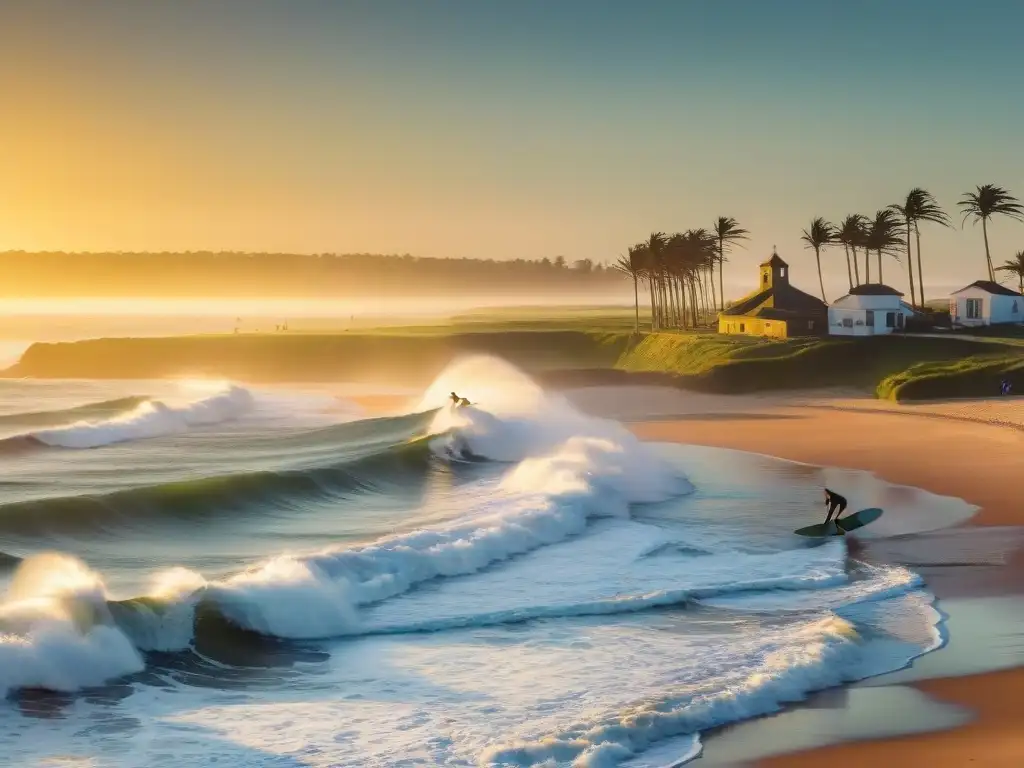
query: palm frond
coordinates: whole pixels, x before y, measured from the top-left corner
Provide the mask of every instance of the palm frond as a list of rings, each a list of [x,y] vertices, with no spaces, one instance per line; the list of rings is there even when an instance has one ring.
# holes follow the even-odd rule
[[[1003,215],[1017,220],[1024,221],[1024,205],[1006,189],[992,184],[984,184],[976,187],[975,191],[964,194],[958,204],[963,214],[962,227],[966,222],[968,218],[973,218],[975,223],[980,220],[986,220],[995,215]]]
[[[818,249],[836,241],[836,228],[822,217],[816,217],[812,221],[808,229],[803,230],[801,239],[805,244],[805,248]]]

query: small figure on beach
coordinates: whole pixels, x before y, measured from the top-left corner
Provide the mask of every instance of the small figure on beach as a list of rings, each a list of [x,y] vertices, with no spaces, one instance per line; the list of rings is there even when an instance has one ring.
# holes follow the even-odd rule
[[[839,515],[846,510],[848,503],[846,498],[826,488],[824,492],[825,503],[828,508],[828,512],[824,524],[827,525],[835,514],[835,520],[838,521]]]
[[[1000,394],[1005,396],[1011,394],[1012,386],[1009,380],[1004,379],[1001,383],[1000,388]]]

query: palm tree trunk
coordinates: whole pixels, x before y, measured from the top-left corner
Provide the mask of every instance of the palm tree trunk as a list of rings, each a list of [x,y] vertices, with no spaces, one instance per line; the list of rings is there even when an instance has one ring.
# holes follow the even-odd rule
[[[911,303],[915,310],[917,303],[915,293],[915,287],[911,241],[911,222],[909,218],[906,219],[907,235],[907,259],[910,291]]]
[[[659,331],[665,328],[665,272],[657,272],[657,330]]]
[[[849,246],[844,242],[844,249],[846,258],[848,273],[848,279],[851,292],[854,286],[852,270],[851,265],[851,260]]]
[[[982,217],[984,243],[985,245],[986,259],[990,281],[994,282],[995,280],[993,264],[991,259],[988,239],[987,234],[987,219]]]
[[[719,252],[718,256],[719,266],[719,289],[720,311],[724,311],[724,280],[723,276],[724,262],[724,242],[721,237],[719,240]]]
[[[871,284],[870,263],[870,249],[866,246],[864,247],[865,265],[865,284]]]
[[[819,281],[821,292],[823,302],[827,303],[823,284],[821,267],[820,258],[820,247],[815,247],[816,260],[817,264],[817,269],[819,277]]]
[[[698,268],[695,273],[697,281],[697,291],[699,315],[701,318],[706,314],[707,298],[706,288],[702,273],[702,269]]]
[[[678,277],[675,281],[675,288],[677,299],[677,303],[679,310],[679,320],[678,324],[680,328],[685,328],[685,296],[682,290],[682,279]]]
[[[685,329],[687,325],[686,318],[687,304],[686,306],[685,288],[684,279],[681,275],[677,283],[676,290],[679,295],[679,299],[681,315],[681,328]]]
[[[693,328],[697,328],[699,323],[697,291],[696,282],[692,279],[690,283],[691,299],[691,309]]]
[[[852,255],[852,260],[856,285],[860,285],[861,284],[859,272],[859,267],[858,258],[855,245],[851,245],[850,248]]]
[[[708,302],[711,298],[708,288],[708,283],[703,276],[703,271],[701,268],[700,281],[700,320],[705,322],[708,317],[708,307],[712,305]],[[715,276],[714,274],[710,277],[714,282]]]
[[[665,293],[665,326],[670,329],[674,324],[672,293],[670,281],[671,279],[669,274],[666,271],[663,275],[663,289]]]
[[[635,318],[634,335],[639,335],[639,314],[638,291],[638,276],[635,270],[632,274],[634,282],[635,313]]]
[[[878,283],[882,285],[883,281],[882,258],[881,247],[877,251],[878,278]]]
[[[711,259],[709,277],[709,284],[711,301],[709,307],[709,313],[714,312],[718,305],[718,300],[716,287],[714,277],[714,271],[715,258],[712,253]]]
[[[673,307],[673,327],[678,328],[680,324],[680,319],[678,297],[676,289],[677,279],[675,275],[670,275],[668,286],[671,298],[671,302]]]
[[[651,314],[651,328],[652,332],[656,330],[656,321],[657,315],[655,295],[654,278],[652,274],[648,274],[648,282],[650,294]]]
[[[662,272],[662,296],[664,297],[662,303],[662,325],[666,328],[672,327],[672,307],[671,298],[669,295],[669,276],[668,272]]]
[[[916,255],[917,257],[918,281],[918,288],[920,296],[920,302],[919,306],[923,311],[925,304],[924,283],[923,278],[921,254],[920,233],[919,227],[915,222]]]

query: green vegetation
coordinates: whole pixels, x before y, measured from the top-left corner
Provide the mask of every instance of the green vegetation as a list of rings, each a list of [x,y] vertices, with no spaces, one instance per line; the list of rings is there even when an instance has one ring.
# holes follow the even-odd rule
[[[840,386],[853,387],[875,392],[880,396],[902,399],[955,396],[971,387],[978,388],[976,394],[998,392],[999,368],[985,369],[995,377],[994,390],[988,379],[972,379],[961,384],[953,381],[956,363],[979,356],[979,343],[967,339],[901,336],[854,339],[813,338],[778,341],[733,336],[656,334],[648,336],[620,359],[618,366],[628,371],[665,372],[675,375],[680,386],[702,391],[733,393]],[[903,388],[918,376],[911,372],[919,365],[945,367],[950,394],[943,394],[939,382],[932,386],[928,395],[918,395],[914,385]],[[1024,361],[1019,348],[993,340],[991,347],[984,348],[992,354],[980,356],[989,361]],[[895,384],[895,376],[909,377]]]
[[[878,397],[897,401],[943,399],[967,397],[994,396],[998,394],[1000,381],[1009,380],[1018,392],[1024,387],[1024,355],[997,354],[993,355],[977,355],[956,360],[924,362],[913,365],[904,371],[886,377],[879,385],[877,391]]]

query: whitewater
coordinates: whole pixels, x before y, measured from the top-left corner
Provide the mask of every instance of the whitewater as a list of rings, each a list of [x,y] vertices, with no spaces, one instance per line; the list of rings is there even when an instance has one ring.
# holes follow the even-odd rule
[[[22,766],[59,758],[109,765],[348,766],[664,766],[699,756],[702,731],[779,710],[817,691],[899,669],[943,644],[943,616],[917,573],[905,567],[858,561],[841,538],[817,543],[790,532],[819,513],[821,470],[790,471],[781,461],[732,452],[643,443],[621,424],[581,413],[566,394],[551,393],[501,360],[474,358],[455,362],[424,392],[409,391],[391,414],[366,414],[345,386],[253,388],[230,382],[0,382],[0,447],[7,447],[0,480],[0,691],[0,751]],[[870,506],[885,485],[860,476],[852,500]],[[455,409],[447,399],[454,389],[476,405]]]

